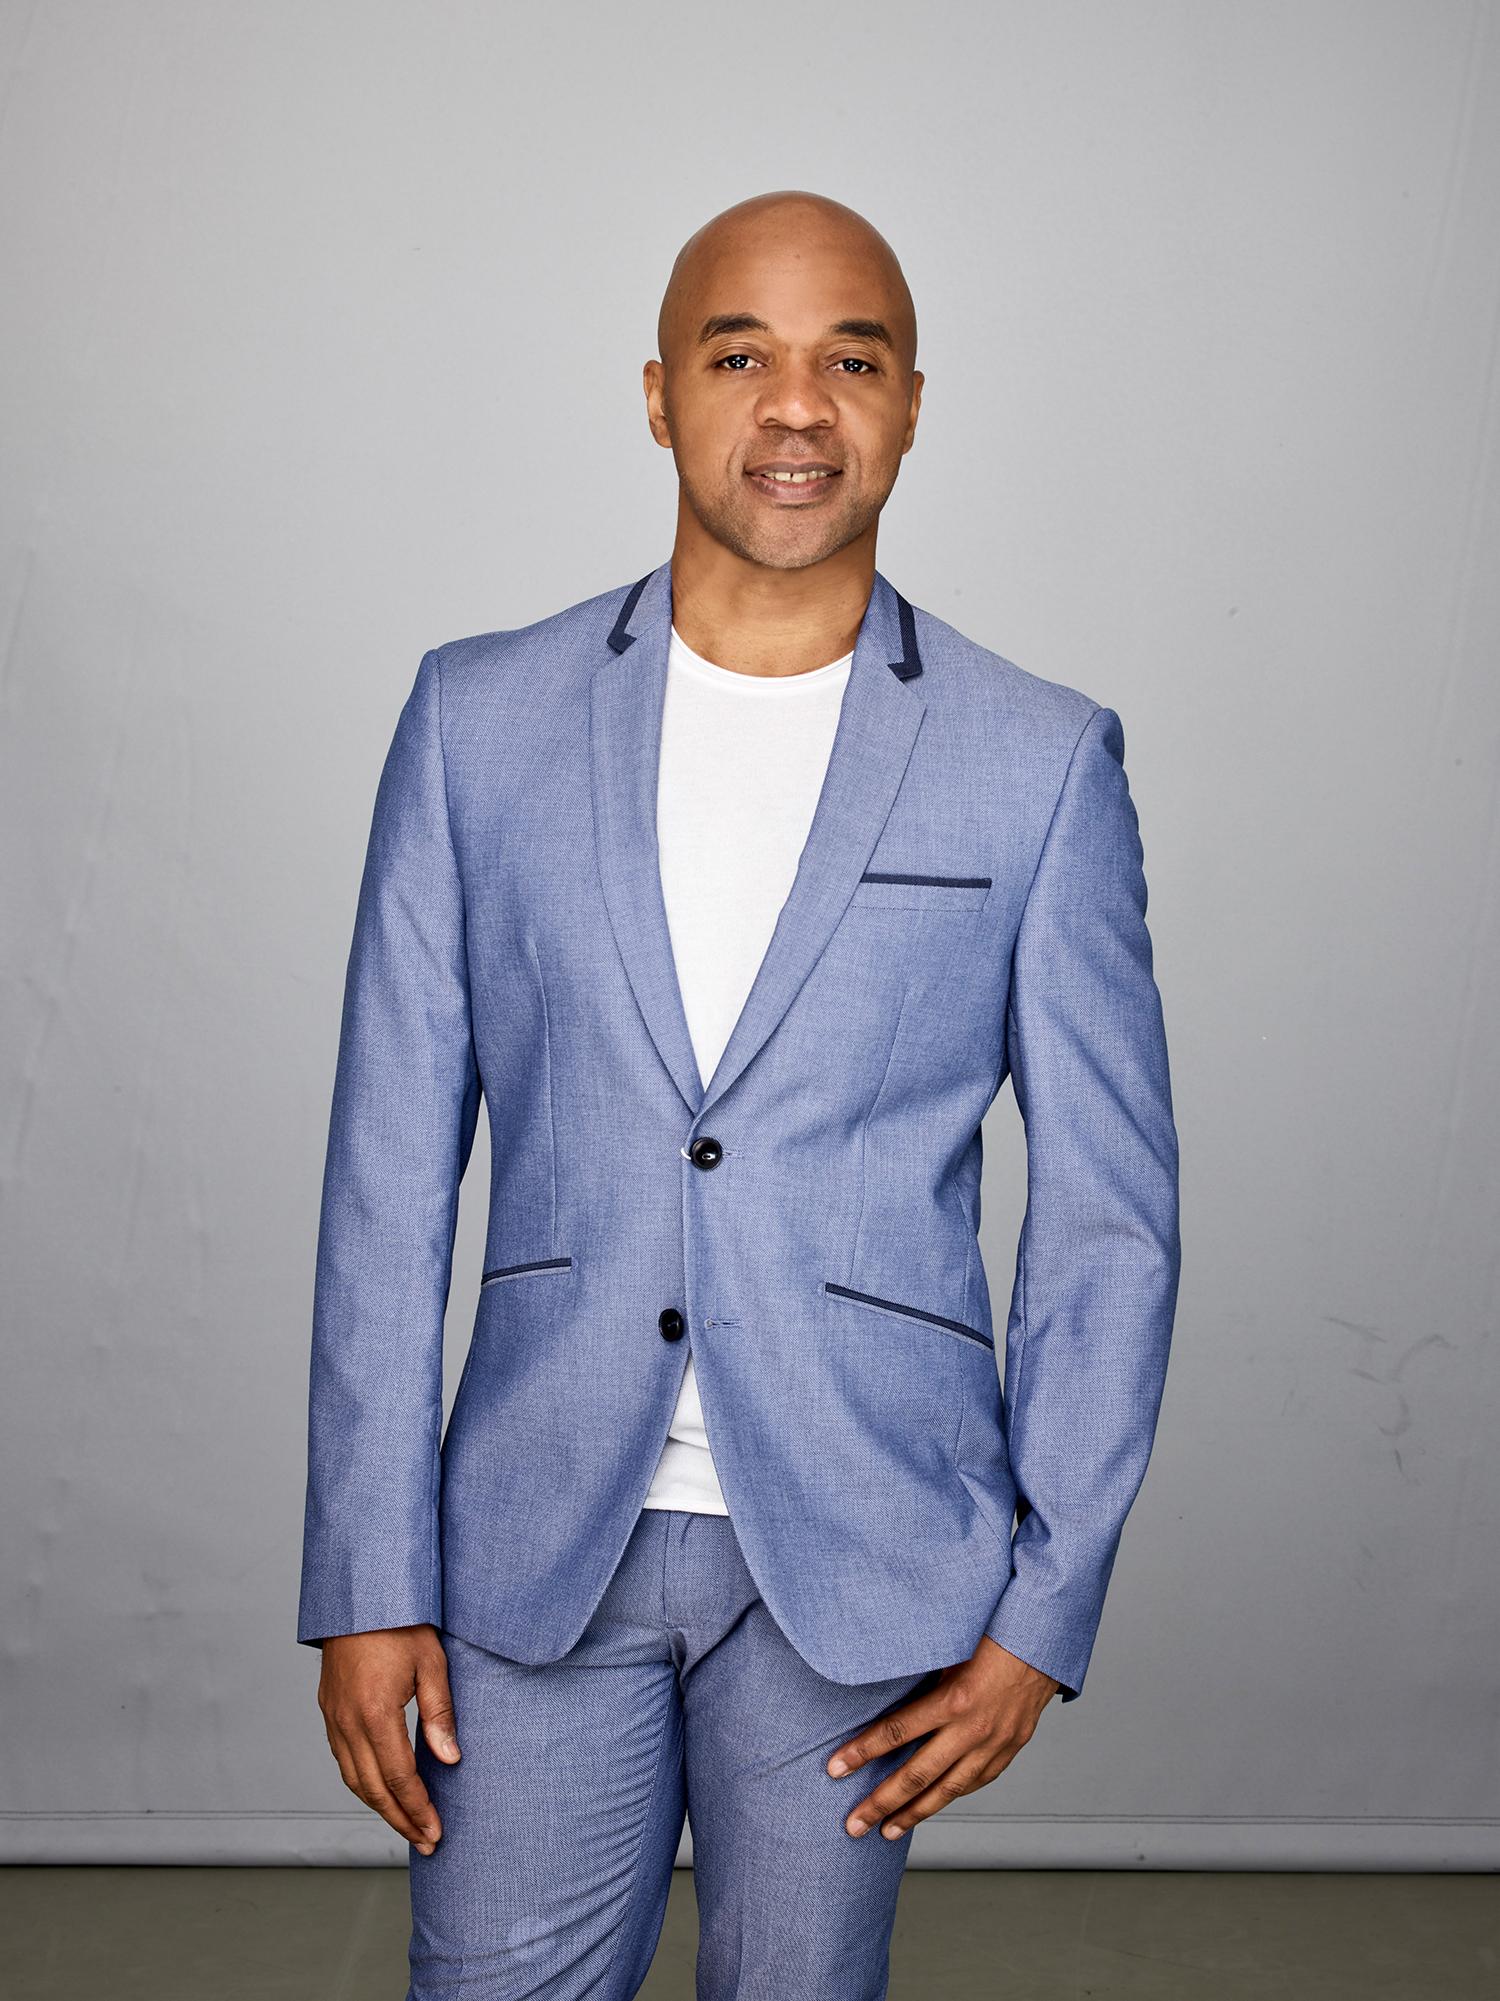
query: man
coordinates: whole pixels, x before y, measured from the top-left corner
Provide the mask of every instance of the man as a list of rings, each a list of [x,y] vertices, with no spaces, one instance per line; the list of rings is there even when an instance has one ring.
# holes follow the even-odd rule
[[[906,1832],[1006,1767],[1054,1694],[1080,1693],[1121,1531],[1152,1449],[1178,1284],[1177,1151],[1138,837],[1117,714],[1076,690],[1032,676],[911,605],[875,568],[876,527],[919,417],[915,312],[895,255],[865,220],[826,198],[790,191],[744,201],[698,230],[675,261],[644,383],[652,436],[674,453],[681,493],[670,561],[534,626],[451,642],[424,655],[381,777],[350,957],[318,1247],[301,1641],[324,1645],[320,1703],[344,1780],[412,1844],[410,1996],[633,1996],[653,1957],[685,1810],[692,1826],[702,2001],[866,2001],[883,1995]],[[1029,1182],[1002,1368],[978,1241],[982,1117],[1008,1074],[1026,1125]],[[488,1235],[473,1337],[442,1446],[442,1341],[458,1194],[483,1095],[493,1140]]]

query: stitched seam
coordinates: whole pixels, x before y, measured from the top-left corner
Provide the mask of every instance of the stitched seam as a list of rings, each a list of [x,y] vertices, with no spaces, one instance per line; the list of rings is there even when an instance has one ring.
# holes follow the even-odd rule
[[[626,1895],[626,1907],[613,1931],[616,1937],[623,1935],[641,1887],[640,1865],[647,1833],[662,1784],[662,1754],[673,1712],[674,1692],[669,1690],[663,1702],[662,1720],[655,1751],[652,1783],[644,1802],[634,1858],[630,1866],[631,1878],[630,1887]]]
[[[444,732],[443,681],[437,652],[433,648],[423,658],[431,661],[435,694],[435,711],[446,830],[464,916],[463,929],[466,987],[468,993],[468,904],[466,887],[459,867],[452,820],[450,788]],[[472,1048],[472,1009],[470,1009],[471,1041]]]
[[[1020,1323],[1020,1344],[1017,1356],[1013,1394],[1010,1399],[1006,1429],[1008,1450],[1022,1411],[1022,1384],[1029,1337],[1029,1318],[1027,1297],[1026,1235],[1030,1219],[1029,1197],[1027,1213],[1023,1221],[1018,1248]],[[1103,704],[1096,704],[1076,738],[1030,881],[1016,930],[1017,942],[1025,921],[1031,897],[1045,857],[1083,738],[1101,715],[1107,713]],[[1011,1028],[1016,1030],[1013,1040],[1016,1050],[1020,1047],[1019,1025],[1012,1001],[1007,1002],[1007,1043],[1011,1042]],[[1014,1081],[1016,1067],[1014,1057],[1010,1054],[1009,1067]],[[1024,1058],[1022,1067],[1024,1088]]]
[[[1105,713],[1104,705],[1096,704],[1075,740],[1059,790],[1027,889],[1017,927],[1018,934],[1024,921],[1030,898],[1048,848],[1063,798],[1066,793],[1074,764],[1083,739],[1098,717]]]
[[[442,674],[436,648],[426,651],[422,664],[429,664],[434,688],[434,713],[446,831],[452,865],[460,893],[465,1003],[469,1034],[469,1062],[472,1078],[479,1076],[474,1030],[469,971],[467,896],[454,840],[444,731]],[[438,1421],[433,1430],[430,1476],[430,1579],[440,1626],[444,1608],[440,1520],[442,1491],[442,1440],[443,1430],[440,1391]],[[451,1261],[456,1238],[462,1179],[467,1162],[467,1154],[459,1160],[449,1218],[449,1259],[451,1287]]]
[[[540,958],[534,939],[528,939],[541,999],[544,1053],[547,1077],[547,1093],[551,1170],[551,1184],[552,1234],[555,1242],[557,1234],[557,1152],[555,1098],[555,1086],[548,1002]]]
[[[829,1281],[824,1281],[825,1291],[898,1314],[947,1329],[970,1339],[987,1348],[993,1347],[991,1341],[978,1329],[957,1320]]]
[[[1019,1252],[1019,1265],[1020,1343],[1016,1361],[1015,1382],[1006,1424],[1006,1444],[1009,1455],[1016,1420],[1021,1410],[1022,1375],[1027,1354],[1029,1334],[1029,1315],[1027,1295],[1027,1260],[1024,1233]]]
[[[868,1194],[867,1155],[867,1140],[868,1130],[884,1092],[899,1041],[902,1024],[913,983],[909,981],[903,993],[879,1086],[870,1103],[860,1129],[861,1176],[860,1181],[860,1201],[852,1242],[850,1271],[858,1268],[860,1240]]]
[[[653,1780],[643,1807],[635,1854],[631,1866],[631,1885],[627,1897],[627,1908],[616,1931],[621,1932],[640,1891],[640,1865],[646,1837],[662,1783],[663,1749],[672,1715],[673,1694],[669,1693],[664,1700],[662,1721],[654,1756]]]

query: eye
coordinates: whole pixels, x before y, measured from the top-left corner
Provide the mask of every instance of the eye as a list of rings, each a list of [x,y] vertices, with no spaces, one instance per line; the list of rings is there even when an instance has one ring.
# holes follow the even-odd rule
[[[753,358],[741,353],[721,357],[715,365],[718,368],[723,368],[730,364],[748,364]]]
[[[873,364],[860,357],[843,357],[837,365],[841,368],[847,368],[851,363],[858,371],[872,373],[876,371]]]

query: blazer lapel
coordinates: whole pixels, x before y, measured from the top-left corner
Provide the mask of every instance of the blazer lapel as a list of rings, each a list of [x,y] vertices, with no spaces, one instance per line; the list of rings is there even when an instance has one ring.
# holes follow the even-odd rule
[[[893,805],[926,707],[915,687],[922,670],[911,607],[878,571],[858,634],[826,774],[795,877],[757,974],[706,1091],[698,1071],[674,965],[657,860],[656,789],[672,612],[669,562],[634,586],[608,639],[611,653],[591,682],[591,743],[600,869],[609,913],[637,1002],[659,1052],[695,1118],[701,1118],[738,1078],[775,1029],[825,947],[856,888]]]
[[[612,927],[640,1012],[660,1054],[690,1110],[696,1112],[702,1099],[702,1085],[675,970],[659,871],[656,826],[656,792],[671,623],[670,566],[664,563],[633,588],[608,639],[610,650],[590,682],[591,765],[599,871]]]

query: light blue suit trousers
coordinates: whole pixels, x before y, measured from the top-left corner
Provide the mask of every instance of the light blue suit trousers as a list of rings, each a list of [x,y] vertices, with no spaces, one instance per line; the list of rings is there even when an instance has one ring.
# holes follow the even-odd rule
[[[447,1766],[418,1741],[418,1765],[445,1827],[431,1856],[411,1849],[411,2001],[628,2001],[643,1983],[658,1940],[685,1813],[691,1824],[699,1929],[698,2001],[881,2001],[887,1992],[889,1942],[910,1838],[845,1832],[846,1815],[911,1753],[889,1752],[841,1780],[825,1771],[833,1750],[928,1681],[922,1674],[857,1685],[824,1679],[789,1644],[761,1600],[727,1516],[648,1509],[580,1640],[556,1663],[526,1666],[445,1634],[461,1761]]]

